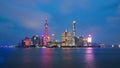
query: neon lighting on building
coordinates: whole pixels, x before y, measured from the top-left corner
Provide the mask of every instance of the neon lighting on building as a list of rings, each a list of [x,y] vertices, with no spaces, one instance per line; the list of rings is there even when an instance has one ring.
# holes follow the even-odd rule
[[[92,41],[92,37],[89,33],[87,40],[88,43],[91,43]]]
[[[48,27],[47,18],[45,21],[45,33],[43,39],[43,44],[44,46],[48,45],[49,40],[50,42],[50,37],[48,35]]]

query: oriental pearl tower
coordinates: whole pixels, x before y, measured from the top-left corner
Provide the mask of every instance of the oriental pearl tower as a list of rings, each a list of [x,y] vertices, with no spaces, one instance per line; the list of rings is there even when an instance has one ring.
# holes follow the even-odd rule
[[[48,35],[48,21],[46,17],[44,28],[45,29],[45,33],[43,39],[43,46],[47,46],[48,44],[49,41],[50,43],[50,37]]]

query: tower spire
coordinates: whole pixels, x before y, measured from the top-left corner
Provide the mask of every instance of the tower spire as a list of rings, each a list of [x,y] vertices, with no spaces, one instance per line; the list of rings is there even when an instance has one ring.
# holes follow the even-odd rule
[[[72,24],[73,25],[72,34],[73,32],[73,37],[76,37],[76,21],[74,20]]]
[[[76,34],[76,22],[75,19],[72,23],[72,45],[75,46],[76,45],[75,41],[76,43],[76,38],[75,40]]]
[[[50,42],[50,37],[48,35],[48,21],[46,17],[45,20],[45,30],[44,39],[43,44],[44,42],[44,46],[48,45],[49,40]]]
[[[46,17],[45,22],[45,35],[48,36],[48,21]]]

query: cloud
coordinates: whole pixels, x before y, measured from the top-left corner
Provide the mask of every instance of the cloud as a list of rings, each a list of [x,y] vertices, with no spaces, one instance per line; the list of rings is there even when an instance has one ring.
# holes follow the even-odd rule
[[[107,18],[107,22],[112,24],[115,23],[113,24],[118,23],[120,22],[120,3],[117,7],[117,9],[114,16],[110,16]]]
[[[32,34],[41,34],[45,32],[40,32],[44,30],[43,28],[44,26],[46,15],[48,19],[48,22],[52,21],[51,20],[51,16],[52,18],[51,14],[50,14],[47,12],[40,10],[34,10],[34,7],[38,4],[39,4],[38,2],[34,2],[32,5],[32,1],[34,0],[10,0],[12,1],[6,0],[0,0],[0,34],[1,38],[0,41],[2,41],[6,43],[8,40],[9,44],[18,43],[20,40],[21,39],[25,36],[32,36]],[[42,4],[46,4],[42,2],[44,0],[41,0]]]
[[[60,5],[60,9],[61,13],[66,14],[68,14],[72,12],[72,10],[73,12],[75,8],[84,10],[90,7],[90,1],[88,0],[75,0],[77,1],[71,0],[62,0],[61,4]]]
[[[90,6],[90,0],[78,0],[80,1],[76,2],[76,6],[77,6],[82,9],[88,9]]]
[[[93,26],[91,27],[90,27],[85,30],[84,29],[84,33],[93,34],[93,35],[98,34],[101,30],[102,29],[98,26]]]
[[[120,16],[115,16],[113,17],[114,16],[107,18],[107,21],[110,23],[116,23],[120,22]]]
[[[26,3],[28,6],[31,2],[32,3],[33,0],[29,0],[31,1],[27,3],[28,0],[25,1],[23,0],[22,1],[20,0],[20,2],[16,1],[17,0],[13,0],[11,1],[15,1],[9,4],[7,3],[1,4],[0,11],[1,9],[0,13],[0,17],[2,17],[13,21],[16,22],[15,26],[16,24],[21,26],[27,29],[38,30],[38,29],[42,29],[42,26],[44,26],[44,24],[46,16],[47,16],[47,17],[50,22],[50,18],[52,17],[49,13],[42,11],[37,11],[32,9],[34,8],[29,9],[25,8],[27,9],[20,9],[22,8],[17,5],[10,5],[13,4],[15,2],[19,3],[23,2],[21,3]],[[11,24],[13,24],[13,22],[8,22]],[[45,2],[42,0],[41,0],[40,1],[41,2]],[[39,0],[37,0],[35,1],[39,1]],[[49,0],[44,0],[47,1]]]
[[[5,4],[5,2],[9,4],[19,5],[22,6],[22,5],[25,6],[34,6],[38,4],[46,4],[50,3],[50,0],[9,0],[11,1],[7,0],[4,0],[0,2],[4,2]]]
[[[73,10],[70,10],[74,7],[73,6],[72,0],[65,0],[60,4],[60,8],[61,12],[66,14],[67,13],[71,12]]]
[[[118,10],[118,14],[120,14],[120,5],[119,3]]]
[[[39,28],[39,30],[43,28],[45,21],[46,15],[49,22],[50,21],[51,15],[47,13],[41,12],[31,12],[35,15],[32,15],[28,17],[22,19],[22,23],[21,24],[25,27],[31,29],[38,30]]]

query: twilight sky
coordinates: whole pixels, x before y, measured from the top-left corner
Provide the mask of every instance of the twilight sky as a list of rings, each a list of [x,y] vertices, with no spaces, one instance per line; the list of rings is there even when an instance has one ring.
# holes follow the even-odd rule
[[[23,38],[27,36],[30,37],[37,34],[40,36],[43,34],[44,34],[44,21],[46,16],[48,17],[49,31],[50,36],[53,32],[55,34],[56,38],[57,39],[61,39],[61,33],[67,29],[71,32],[72,26],[72,21],[75,20],[76,20],[77,27],[76,25],[77,31],[76,29],[77,33],[78,36],[83,35],[85,36],[89,34],[92,34],[93,38],[93,42],[97,42],[109,44],[116,44],[120,43],[120,0],[0,0],[0,45],[12,44],[16,44],[20,42]]]

